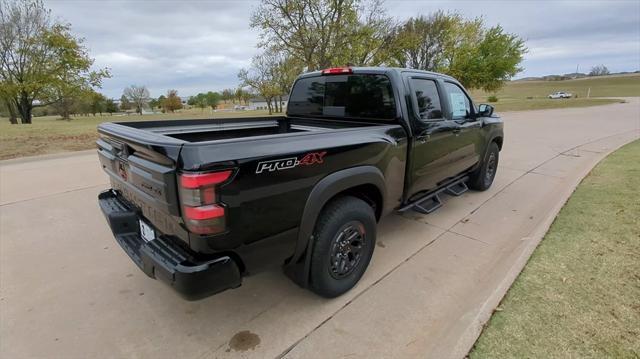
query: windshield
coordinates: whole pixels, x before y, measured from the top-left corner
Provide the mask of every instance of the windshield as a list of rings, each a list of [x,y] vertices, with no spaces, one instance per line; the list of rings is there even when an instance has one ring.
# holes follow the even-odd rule
[[[317,76],[299,79],[294,86],[288,104],[288,114],[298,116],[314,116],[388,120],[395,118],[396,114],[396,108],[391,84],[387,76],[379,75],[353,74],[349,75]]]

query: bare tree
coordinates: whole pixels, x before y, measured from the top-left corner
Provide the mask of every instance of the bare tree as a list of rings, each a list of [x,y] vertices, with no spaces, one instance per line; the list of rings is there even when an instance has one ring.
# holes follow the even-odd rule
[[[286,52],[290,56],[301,60],[308,70],[312,70],[351,63],[359,65],[378,65],[381,61],[378,51],[385,44],[392,22],[386,15],[381,0],[262,0],[260,7],[252,13],[251,26],[262,30],[260,46],[266,49],[273,49]]]
[[[247,86],[253,89],[261,96],[265,98],[270,115],[274,110],[272,103],[274,99],[281,93],[274,78],[274,70],[277,64],[276,59],[273,55],[268,53],[257,56],[252,59],[252,66],[249,70],[243,69],[239,72],[238,76],[242,83],[242,86]]]
[[[143,108],[147,107],[150,100],[150,94],[146,86],[140,86],[132,85],[124,89],[123,95],[135,108],[137,114],[138,112],[141,116]]]
[[[272,73],[273,79],[278,90],[277,97],[277,101],[280,108],[279,112],[283,112],[282,106],[283,102],[283,97],[289,93],[294,82],[298,75],[303,72],[303,64],[298,60],[289,56],[282,52],[273,55],[274,59],[274,66],[272,69]]]
[[[599,76],[608,75],[611,73],[610,72],[606,66],[601,64],[593,67],[591,69],[589,76]]]

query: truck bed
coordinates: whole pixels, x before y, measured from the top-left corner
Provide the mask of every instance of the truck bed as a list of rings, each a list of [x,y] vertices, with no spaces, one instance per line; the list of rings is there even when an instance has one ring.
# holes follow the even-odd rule
[[[286,117],[245,117],[241,118],[192,120],[165,120],[151,121],[119,122],[114,125],[124,126],[191,143],[248,138],[260,136],[279,135],[297,133],[327,131],[360,127],[375,126],[377,123],[344,121],[332,121],[324,119],[292,118]]]

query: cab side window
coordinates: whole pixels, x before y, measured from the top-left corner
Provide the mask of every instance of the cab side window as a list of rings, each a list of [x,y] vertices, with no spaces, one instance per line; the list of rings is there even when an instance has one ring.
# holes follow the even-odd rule
[[[412,90],[413,89],[419,117],[422,121],[442,119],[442,113],[440,100],[437,89],[436,83],[432,80],[412,78],[410,81]]]
[[[445,82],[445,87],[449,96],[451,106],[450,113],[452,120],[460,120],[469,119],[471,116],[471,104],[469,99],[463,90],[457,85],[449,82]]]

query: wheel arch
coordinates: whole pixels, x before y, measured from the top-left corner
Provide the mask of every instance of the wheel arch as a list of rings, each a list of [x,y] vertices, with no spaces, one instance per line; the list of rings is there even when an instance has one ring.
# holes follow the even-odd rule
[[[307,199],[301,218],[294,255],[285,267],[285,272],[294,282],[303,287],[307,287],[309,278],[311,237],[318,217],[325,205],[338,196],[349,195],[359,198],[371,205],[376,215],[376,220],[380,220],[385,200],[386,188],[383,174],[376,166],[358,166],[335,172],[325,177],[315,185]]]
[[[497,136],[495,136],[491,141],[491,142],[495,142],[498,146],[498,147],[501,152],[503,145],[503,137],[499,135]]]

